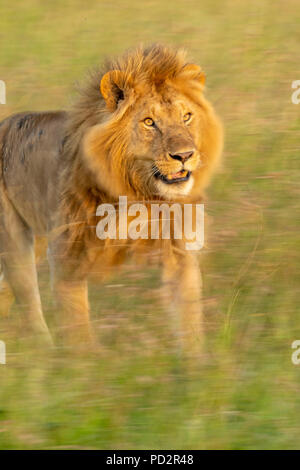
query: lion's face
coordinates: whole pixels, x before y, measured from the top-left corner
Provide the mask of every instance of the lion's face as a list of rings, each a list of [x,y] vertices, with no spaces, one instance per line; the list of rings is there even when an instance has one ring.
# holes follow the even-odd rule
[[[111,70],[102,77],[100,88],[107,109],[102,123],[91,128],[85,137],[84,150],[90,167],[97,178],[100,187],[115,197],[123,195],[146,198],[158,198],[170,200],[182,199],[187,197],[196,199],[200,196],[221,153],[222,141],[222,129],[212,107],[203,96],[204,75],[199,67],[193,64],[177,65],[176,73],[169,77],[172,69],[173,60],[166,64],[162,61],[159,69],[155,65],[157,60],[154,56],[147,62],[147,56],[132,57],[131,72],[129,66],[120,65],[121,70]]]
[[[151,195],[171,199],[177,196],[186,196],[191,192],[195,181],[194,174],[201,166],[200,144],[201,138],[201,113],[197,106],[190,100],[169,86],[160,93],[153,91],[137,100],[130,121],[130,129],[131,137],[129,147],[129,151],[132,161],[131,169],[137,172],[147,190]]]

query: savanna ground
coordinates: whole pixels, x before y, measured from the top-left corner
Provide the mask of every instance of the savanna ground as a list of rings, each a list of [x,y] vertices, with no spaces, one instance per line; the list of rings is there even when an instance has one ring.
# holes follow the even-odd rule
[[[210,188],[206,211],[210,219],[210,236],[207,247],[202,253],[206,339],[202,362],[195,374],[186,371],[184,361],[173,352],[168,320],[158,302],[159,278],[156,268],[134,270],[131,266],[124,273],[91,290],[93,322],[104,351],[100,354],[75,355],[60,349],[46,354],[24,351],[21,344],[10,338],[10,326],[16,322],[17,314],[0,322],[0,339],[7,339],[7,366],[0,365],[0,448],[193,449],[280,449],[300,448],[300,368],[291,363],[291,343],[300,337],[299,305],[300,257],[299,213],[300,179],[299,151],[300,145],[300,107],[291,103],[291,82],[299,78],[300,9],[298,0],[254,0],[250,2],[235,0],[113,1],[48,1],[28,0],[16,3],[2,0],[0,7],[0,78],[7,83],[7,105],[0,105],[0,118],[20,110],[42,110],[66,107],[74,95],[74,82],[84,77],[85,71],[108,55],[121,53],[125,49],[140,42],[162,41],[170,44],[187,46],[193,59],[202,65],[207,75],[207,93],[225,122],[226,142],[223,167]],[[40,267],[43,304],[49,323],[53,324],[46,262]]]

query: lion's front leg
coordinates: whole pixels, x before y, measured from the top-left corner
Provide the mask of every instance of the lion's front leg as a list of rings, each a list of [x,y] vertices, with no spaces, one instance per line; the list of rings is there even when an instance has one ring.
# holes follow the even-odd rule
[[[164,298],[168,305],[172,309],[176,332],[176,336],[178,336],[184,355],[192,358],[200,355],[203,343],[203,324],[201,298],[202,284],[201,273],[198,261],[197,256],[188,252],[177,251],[176,248],[171,248],[164,260],[163,279]]]
[[[89,314],[88,289],[87,282],[86,280],[81,281],[67,280],[55,280],[53,287],[55,296],[57,303],[57,314],[59,325],[59,335],[65,344],[74,346],[78,345],[89,344],[93,342],[93,338],[91,330]]]
[[[3,317],[8,317],[11,309],[11,307],[14,301],[14,297],[11,289],[6,281],[2,277],[0,271],[0,318]]]
[[[65,245],[65,238],[57,238],[49,243],[47,255],[50,269],[51,286],[55,302],[56,316],[56,323],[58,327],[58,336],[60,341],[67,346],[72,346],[89,345],[95,341],[91,330],[89,309],[88,290],[88,284],[86,276],[76,278],[73,274],[75,265],[69,258],[64,256],[63,249]]]

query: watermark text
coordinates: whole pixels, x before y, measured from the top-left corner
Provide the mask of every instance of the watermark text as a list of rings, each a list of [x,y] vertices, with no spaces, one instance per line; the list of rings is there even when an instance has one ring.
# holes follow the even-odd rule
[[[300,80],[294,80],[292,83],[292,89],[294,89],[296,90],[292,93],[291,98],[292,103],[297,105],[298,104],[300,103]]]
[[[169,204],[165,202],[161,203],[151,203],[145,204],[140,202],[136,202],[128,204],[127,196],[119,196],[119,203],[115,205],[107,203],[99,205],[95,215],[102,217],[96,227],[96,234],[99,239],[124,240],[128,239],[135,240],[141,239],[162,240],[184,240],[186,250],[200,250],[204,245],[204,204],[181,204],[177,203]]]
[[[6,363],[6,346],[5,342],[0,340],[0,365],[5,365]]]
[[[4,81],[2,80],[0,80],[0,104],[1,104],[5,105],[6,103],[6,86]]]
[[[291,359],[293,364],[295,365],[299,365],[300,363],[300,340],[294,340],[291,346],[293,350],[294,348],[295,350],[292,354]]]

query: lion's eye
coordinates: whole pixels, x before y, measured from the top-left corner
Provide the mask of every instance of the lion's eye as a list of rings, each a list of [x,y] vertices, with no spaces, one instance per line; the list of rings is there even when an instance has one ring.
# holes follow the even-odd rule
[[[145,118],[144,121],[145,124],[150,127],[154,125],[154,122],[152,118]]]
[[[191,117],[192,117],[192,113],[186,113],[183,118],[184,122],[186,122],[190,121]]]

